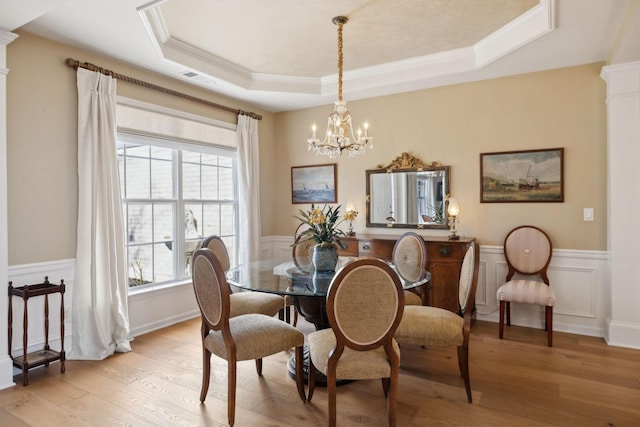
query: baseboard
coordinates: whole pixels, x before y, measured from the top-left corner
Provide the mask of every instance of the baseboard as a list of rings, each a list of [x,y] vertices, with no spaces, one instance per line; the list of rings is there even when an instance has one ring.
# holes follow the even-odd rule
[[[640,349],[640,325],[636,324],[620,322],[608,320],[607,330],[605,335],[605,339],[608,345],[636,349]]]
[[[14,386],[15,384],[13,380],[13,362],[11,358],[7,355],[3,356],[0,356],[0,390]]]

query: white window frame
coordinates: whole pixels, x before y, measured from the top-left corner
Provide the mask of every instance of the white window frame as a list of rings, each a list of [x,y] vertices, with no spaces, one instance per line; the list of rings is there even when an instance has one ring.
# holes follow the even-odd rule
[[[232,157],[234,173],[233,201],[227,203],[234,205],[234,238],[236,243],[232,249],[231,258],[238,260],[239,213],[238,208],[238,166],[235,125],[127,98],[119,97],[117,113],[118,141],[148,144],[181,150],[200,151],[212,154],[220,154]],[[184,253],[184,227],[180,227],[184,205],[190,202],[184,201],[179,180],[182,176],[182,163],[179,155],[173,160],[174,186],[176,220],[174,226],[174,238],[177,245],[176,254]],[[178,279],[168,282],[154,283],[128,288],[129,295],[172,286],[181,285],[191,281],[190,277],[183,277],[181,264],[182,258],[176,255],[174,259],[174,270],[177,274]],[[195,203],[207,203],[198,199]]]

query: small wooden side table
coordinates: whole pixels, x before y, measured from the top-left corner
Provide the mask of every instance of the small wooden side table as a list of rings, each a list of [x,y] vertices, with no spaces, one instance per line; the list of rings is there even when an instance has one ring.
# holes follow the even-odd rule
[[[64,328],[64,299],[65,285],[62,279],[59,284],[53,284],[49,282],[48,277],[45,277],[45,281],[39,284],[27,285],[19,287],[13,287],[13,282],[9,281],[8,328],[8,342],[9,356],[12,358],[14,366],[22,369],[23,375],[23,385],[28,386],[28,373],[29,369],[39,366],[44,365],[48,367],[50,362],[60,360],[61,364],[61,373],[65,373]],[[44,307],[44,320],[45,344],[43,349],[28,354],[28,301],[31,297],[42,296],[43,294],[45,298]],[[12,304],[13,296],[21,297],[24,302],[23,325],[23,355],[13,357],[11,350],[12,346],[12,335],[13,309]],[[55,293],[60,293],[61,297],[60,310],[60,333],[61,347],[60,351],[52,350],[49,345],[49,306],[48,295]]]

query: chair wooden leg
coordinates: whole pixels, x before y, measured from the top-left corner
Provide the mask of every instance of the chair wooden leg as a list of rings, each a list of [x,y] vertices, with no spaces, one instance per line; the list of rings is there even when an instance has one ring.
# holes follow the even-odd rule
[[[396,365],[391,367],[391,377],[389,383],[389,389],[387,401],[388,411],[388,419],[390,427],[397,427],[397,405],[398,387],[399,367],[399,363]]]
[[[205,401],[209,386],[210,378],[210,373],[211,353],[207,349],[203,347],[203,367],[202,382],[200,399],[201,403]]]
[[[336,381],[336,374],[335,369],[331,369],[329,368],[327,372],[327,393],[328,397],[329,417],[329,427],[336,427],[337,421],[336,394],[337,392]]]
[[[315,386],[316,373],[316,369],[310,357],[309,360],[308,382],[308,392],[307,401],[310,403],[314,392]]]
[[[509,326],[511,326],[511,312],[510,307],[511,309],[510,301],[506,301],[505,303],[506,307],[506,324]]]
[[[296,361],[296,384],[299,395],[303,402],[306,402],[306,397],[304,387],[303,357],[304,358],[303,346],[298,346],[300,347],[296,347],[296,355],[295,353]]]
[[[546,306],[545,309],[545,315],[546,313],[545,321],[547,329],[548,346],[552,348],[552,346],[553,336],[552,338],[553,330],[552,324],[553,322],[553,307],[551,306]]]
[[[500,300],[499,311],[499,339],[503,339],[504,326],[505,306],[505,301]]]
[[[458,359],[461,376],[462,376],[464,380],[467,397],[469,403],[472,403],[472,397],[470,385],[469,371],[468,358],[468,347],[463,345],[458,347]]]
[[[228,419],[230,427],[234,426],[235,418],[235,412],[236,390],[236,362],[235,357],[228,359]]]
[[[297,325],[298,317],[298,313],[297,309],[293,306],[292,305],[293,314],[294,312],[293,326],[296,327]]]
[[[258,376],[262,376],[262,358],[260,358],[255,360],[256,368],[256,369]]]
[[[387,398],[389,394],[390,382],[390,378],[382,378],[382,384],[384,396]]]

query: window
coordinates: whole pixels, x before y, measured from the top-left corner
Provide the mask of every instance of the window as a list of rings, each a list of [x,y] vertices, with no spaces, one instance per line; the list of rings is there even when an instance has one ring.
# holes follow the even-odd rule
[[[226,243],[233,266],[236,258],[237,202],[236,171],[236,152],[231,149],[121,133],[118,137],[117,150],[126,238],[126,255],[130,287],[181,281],[190,276],[190,261],[199,241],[204,237],[215,234],[221,236]]]

